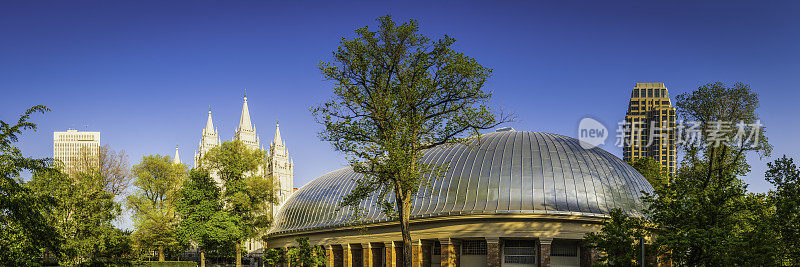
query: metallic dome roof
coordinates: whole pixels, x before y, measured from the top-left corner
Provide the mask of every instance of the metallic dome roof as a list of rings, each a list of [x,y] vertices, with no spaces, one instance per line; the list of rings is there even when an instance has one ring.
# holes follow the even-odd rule
[[[582,149],[577,139],[554,134],[511,130],[482,135],[481,141],[471,145],[453,145],[436,147],[425,151],[422,159],[427,163],[445,164],[449,167],[447,173],[420,187],[420,193],[413,201],[411,218],[418,218],[470,214],[558,214],[596,216],[605,216],[611,209],[618,208],[637,215],[644,206],[640,199],[641,191],[652,192],[652,187],[637,171],[618,158],[599,148]],[[292,195],[281,207],[275,219],[271,234],[339,227],[359,223],[374,223],[388,220],[376,203],[376,196],[362,201],[361,206],[366,212],[362,218],[355,218],[353,209],[346,207],[337,210],[339,201],[356,186],[355,179],[361,176],[347,167],[326,174],[308,183]]]

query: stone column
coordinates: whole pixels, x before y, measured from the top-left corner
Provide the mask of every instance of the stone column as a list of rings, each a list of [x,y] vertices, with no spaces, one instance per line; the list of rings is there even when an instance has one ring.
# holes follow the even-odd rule
[[[373,266],[373,259],[372,248],[371,243],[363,243],[361,244],[362,250],[362,261],[363,267],[383,267],[381,266]]]
[[[451,240],[451,241],[454,245],[455,262],[455,266],[457,267],[461,267],[461,260],[460,262],[462,249],[462,244],[460,240]]]
[[[551,250],[552,238],[539,238],[539,266],[542,267],[550,267],[550,254]]]
[[[333,246],[329,244],[324,246],[325,248],[325,254],[326,260],[325,258],[326,266],[327,267],[334,267],[334,259]]]
[[[344,244],[342,245],[343,251],[342,255],[343,259],[343,267],[353,267],[352,254],[352,248],[350,244]]]
[[[424,255],[423,257],[422,245],[422,241],[418,239],[419,240],[413,240],[412,243],[412,267],[422,267],[423,261]]]
[[[397,267],[396,264],[397,257],[395,249],[395,245],[393,241],[383,243],[385,244],[385,255],[384,259],[385,263],[385,267]]]
[[[457,262],[456,261],[456,252],[454,244],[450,238],[439,239],[441,246],[441,267],[456,267]]]
[[[429,241],[425,241],[427,242],[422,242],[422,266],[427,267],[431,266],[432,250],[434,243]]]
[[[487,249],[487,267],[500,267],[501,265],[500,241],[499,237],[486,237]]]

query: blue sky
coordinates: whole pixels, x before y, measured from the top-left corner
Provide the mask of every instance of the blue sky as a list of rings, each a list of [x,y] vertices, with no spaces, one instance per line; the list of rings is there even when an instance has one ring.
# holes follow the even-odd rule
[[[318,61],[328,59],[342,37],[352,37],[355,28],[367,25],[375,27],[375,18],[390,13],[397,20],[418,19],[423,32],[435,38],[447,34],[457,39],[456,48],[495,71],[486,88],[494,92],[493,105],[518,113],[518,121],[509,125],[519,130],[552,132],[576,137],[578,121],[588,115],[612,127],[624,117],[630,91],[636,82],[665,82],[673,97],[713,81],[749,83],[762,98],[759,111],[775,150],[771,159],[752,158],[753,172],[745,178],[752,191],[763,192],[771,187],[762,179],[767,161],[784,154],[800,160],[800,142],[794,139],[800,129],[798,77],[800,66],[800,1],[643,1],[623,2],[597,1],[428,1],[424,2],[384,1],[363,2],[253,1],[8,1],[0,2],[0,120],[13,121],[25,108],[42,103],[54,111],[32,118],[40,127],[38,132],[24,134],[20,144],[25,154],[38,157],[52,157],[52,132],[73,128],[100,131],[102,142],[127,152],[133,165],[145,154],[172,154],[179,144],[183,162],[190,162],[211,104],[215,123],[224,139],[231,139],[238,122],[244,87],[247,91],[252,118],[264,143],[272,140],[276,120],[280,120],[282,135],[295,161],[295,185],[300,186],[322,174],[346,165],[345,157],[317,138],[318,127],[307,109],[329,98],[333,85],[323,79],[316,67]],[[620,148],[605,146],[609,151],[621,157]]]

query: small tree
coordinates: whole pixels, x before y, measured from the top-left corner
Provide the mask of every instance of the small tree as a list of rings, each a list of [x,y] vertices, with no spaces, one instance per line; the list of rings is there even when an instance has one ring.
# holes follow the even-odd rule
[[[388,15],[378,19],[379,25],[375,32],[366,27],[355,30],[357,38],[341,40],[340,47],[334,52],[332,61],[320,63],[319,68],[325,78],[334,82],[333,99],[311,109],[318,122],[325,126],[320,135],[322,140],[332,142],[334,149],[347,153],[353,170],[364,175],[355,189],[342,200],[342,205],[356,206],[366,197],[377,194],[385,215],[399,220],[404,244],[404,262],[407,267],[411,264],[411,238],[409,226],[412,199],[417,193],[424,175],[438,176],[441,167],[422,163],[422,151],[439,145],[465,141],[463,134],[478,135],[478,130],[491,128],[511,118],[501,114],[498,120],[487,105],[491,95],[482,88],[492,71],[471,58],[452,49],[455,39],[447,36],[435,41],[419,33],[418,23],[414,19],[398,26]]]
[[[92,174],[93,176],[102,178],[97,181],[102,183],[105,190],[115,196],[123,195],[129,186],[133,177],[130,166],[128,162],[128,157],[123,150],[116,151],[107,144],[94,151],[87,149],[81,150],[78,159],[78,171]]]
[[[267,266],[276,266],[279,264],[285,263],[287,261],[286,256],[283,250],[281,249],[275,248],[271,248],[273,249],[266,250],[264,254],[263,259],[266,267]]]
[[[321,266],[325,265],[325,252],[321,247],[317,246],[312,246],[309,242],[307,237],[299,237],[295,239],[299,246],[290,248],[287,253],[288,263],[293,267],[298,266],[302,267]]]
[[[638,266],[640,261],[641,243],[644,239],[649,238],[649,232],[645,229],[646,221],[641,218],[628,216],[621,209],[615,209],[610,211],[610,217],[606,219],[601,230],[597,233],[591,232],[586,234],[585,239],[588,247],[596,248],[600,253],[599,260],[611,266]]]
[[[207,250],[214,250],[231,245],[241,238],[242,234],[238,226],[239,222],[233,217],[223,211],[220,189],[215,184],[209,175],[208,171],[203,169],[192,169],[189,174],[189,178],[183,183],[176,206],[181,219],[178,230],[178,234],[197,246],[201,256],[201,267],[205,267],[205,256]]]
[[[127,197],[128,207],[133,211],[133,215],[136,225],[136,230],[133,235],[134,241],[141,247],[148,247],[153,246],[158,248],[159,261],[164,261],[164,248],[179,245],[175,232],[179,219],[176,213],[175,206],[180,188],[185,176],[185,165],[173,163],[171,156],[149,155],[143,157],[141,162],[133,167],[133,172],[136,177],[134,184],[136,188],[134,194]]]
[[[265,231],[271,224],[271,216],[268,212],[268,205],[276,203],[275,184],[272,178],[264,174],[266,167],[266,157],[265,152],[259,149],[250,149],[242,141],[225,141],[220,145],[209,150],[202,160],[202,167],[206,168],[219,176],[224,184],[222,196],[225,211],[238,222],[237,226],[242,234],[235,244],[236,256],[236,265],[241,267],[241,243],[246,240],[256,238],[260,240]]]

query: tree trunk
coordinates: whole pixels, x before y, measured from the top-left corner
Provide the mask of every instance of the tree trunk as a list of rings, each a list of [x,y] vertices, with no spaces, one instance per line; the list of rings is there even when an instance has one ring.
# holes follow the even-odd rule
[[[162,262],[165,260],[164,257],[164,255],[163,246],[159,246],[159,261]]]
[[[400,267],[412,267],[412,244],[409,226],[410,214],[410,199],[408,196],[408,192],[397,192],[395,193],[401,197],[396,197],[397,205],[400,212],[400,218],[401,230],[403,241],[403,266],[397,266]]]
[[[236,259],[235,263],[236,267],[240,267],[242,266],[241,259],[241,246],[238,240],[235,246]]]
[[[204,250],[201,250],[200,253],[200,265],[201,267],[205,267],[205,257]]]

